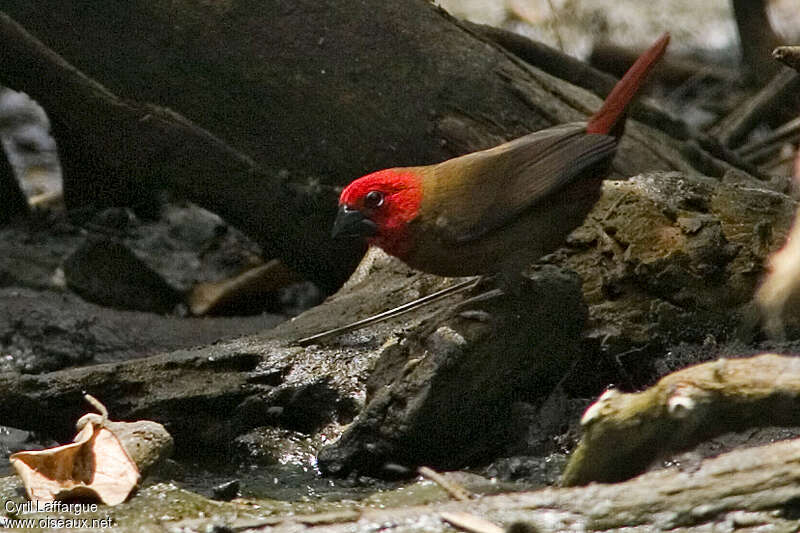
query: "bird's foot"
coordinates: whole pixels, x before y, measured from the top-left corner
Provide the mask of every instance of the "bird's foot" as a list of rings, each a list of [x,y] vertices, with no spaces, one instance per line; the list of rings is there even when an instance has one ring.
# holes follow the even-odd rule
[[[459,312],[457,316],[469,320],[486,324],[492,323],[492,314],[483,310],[475,309],[473,310],[466,310]]]
[[[482,304],[486,302],[506,295],[506,291],[496,287],[480,293],[456,304],[453,309],[453,313],[464,318],[486,322],[491,315],[479,306],[475,309],[478,304]]]
[[[496,288],[503,287],[504,284],[499,274],[493,274],[491,275],[482,275],[477,278],[470,290],[472,292],[478,292],[477,297]]]
[[[524,289],[529,281],[515,270],[508,270],[489,276],[482,276],[471,289],[478,293],[453,306],[453,312],[461,317],[484,322],[488,322],[493,314],[486,310],[483,304],[503,298],[502,306],[514,306],[519,304],[522,299],[529,298],[531,294]]]

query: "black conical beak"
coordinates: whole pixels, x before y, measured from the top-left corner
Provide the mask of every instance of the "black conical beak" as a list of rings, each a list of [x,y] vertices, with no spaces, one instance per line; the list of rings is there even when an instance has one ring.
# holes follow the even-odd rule
[[[346,205],[340,207],[332,229],[332,237],[367,237],[377,235],[377,225],[372,221],[365,217],[360,211],[351,208]]]

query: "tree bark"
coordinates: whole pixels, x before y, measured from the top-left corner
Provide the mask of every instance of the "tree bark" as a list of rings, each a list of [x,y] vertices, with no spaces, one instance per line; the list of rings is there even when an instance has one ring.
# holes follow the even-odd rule
[[[160,188],[166,187],[219,214],[257,240],[267,257],[281,257],[299,273],[328,290],[336,289],[349,274],[365,248],[360,243],[333,243],[324,228],[330,227],[337,193],[332,187],[285,183],[276,168],[261,166],[211,133],[170,109],[121,98],[77,69],[0,11],[0,68],[12,85],[24,87],[51,112],[53,134],[58,139],[65,184],[65,201],[72,207],[138,204],[152,198]]]
[[[481,40],[424,0],[386,2],[243,0],[221,3],[156,1],[66,2],[48,5],[12,0],[3,4],[7,13],[61,56],[120,97],[172,108],[258,161],[302,175],[313,169],[327,182],[340,184],[375,168],[438,161],[453,154],[454,147],[432,142],[438,117],[451,112],[474,120],[481,127],[485,145],[488,136],[520,135],[577,116],[575,110],[541,92],[534,96],[541,109],[533,109],[514,95],[498,71],[510,69],[512,78],[522,73],[497,47]],[[517,120],[516,130],[507,126]]]
[[[564,472],[562,483],[567,486],[586,485],[592,482],[608,483],[627,479],[642,472],[660,457],[668,457],[671,453],[689,449],[714,436],[761,426],[796,426],[800,421],[792,405],[800,395],[800,358],[763,353],[756,357],[737,359],[720,359],[713,362],[692,366],[664,377],[656,385],[642,392],[625,394],[611,388],[587,410],[582,419],[583,435]]]
[[[583,118],[598,102],[528,66],[424,0],[364,3],[339,0],[286,2],[277,0],[236,0],[220,4],[184,1],[84,2],[68,1],[46,6],[20,0],[4,2],[5,11],[65,59],[122,98],[168,106],[260,163],[288,170],[292,176],[314,173],[327,183],[342,184],[367,171],[395,165],[430,163],[558,123]],[[446,127],[456,120],[472,134],[454,132]]]
[[[747,77],[754,85],[763,85],[779,72],[780,67],[771,57],[772,50],[783,44],[772,28],[767,12],[767,2],[763,0],[731,0],[731,5],[734,13],[739,35],[743,65],[746,70]]]

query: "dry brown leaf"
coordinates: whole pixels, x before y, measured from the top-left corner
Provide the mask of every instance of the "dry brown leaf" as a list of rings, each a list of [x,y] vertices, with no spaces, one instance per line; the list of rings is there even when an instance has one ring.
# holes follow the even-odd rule
[[[198,316],[208,314],[234,302],[257,298],[293,283],[301,281],[300,277],[278,260],[273,259],[264,264],[253,267],[232,278],[214,282],[202,282],[195,285],[191,290],[187,298],[190,310],[194,316]]]
[[[11,463],[22,480],[30,500],[48,501],[79,497],[94,497],[108,505],[116,505],[125,501],[138,482],[139,474],[137,467],[127,454],[115,435],[100,424],[89,421],[80,430],[73,443],[45,450],[18,452],[10,456]]]

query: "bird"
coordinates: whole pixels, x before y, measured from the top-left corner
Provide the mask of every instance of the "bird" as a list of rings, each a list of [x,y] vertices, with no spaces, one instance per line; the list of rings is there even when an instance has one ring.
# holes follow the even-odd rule
[[[568,234],[581,224],[601,195],[603,179],[607,176],[625,126],[628,106],[653,67],[663,55],[671,37],[666,32],[640,56],[611,91],[598,111],[586,121],[563,124],[531,133],[492,148],[457,157],[433,165],[391,168],[370,173],[353,181],[342,190],[332,232],[333,237],[367,238],[367,242],[398,258],[414,269],[441,276],[453,277],[497,275],[506,280],[512,279],[534,261],[562,246]]]

